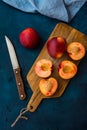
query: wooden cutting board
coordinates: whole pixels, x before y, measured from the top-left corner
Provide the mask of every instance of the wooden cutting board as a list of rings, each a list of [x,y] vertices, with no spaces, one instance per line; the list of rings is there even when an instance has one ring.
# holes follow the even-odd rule
[[[68,56],[69,55],[65,54],[59,59],[54,59],[49,56],[46,49],[46,42],[45,44],[39,55],[32,66],[27,75],[27,79],[28,83],[31,88],[33,92],[33,93],[29,102],[27,106],[27,107],[29,110],[29,111],[33,112],[35,111],[42,100],[42,99],[47,98],[48,98],[48,97],[47,97],[42,94],[41,93],[38,87],[39,81],[42,79],[36,75],[34,71],[34,68],[37,61],[44,58],[47,59],[51,60],[53,62],[54,68],[54,69],[51,76],[57,79],[57,80],[59,84],[59,86],[56,92],[53,96],[49,97],[49,98],[61,97],[60,96],[62,95],[66,88],[70,80],[65,80],[59,77],[57,67],[58,69],[58,65],[61,61],[66,59],[71,60]],[[85,46],[85,47],[87,51],[87,37],[86,35],[71,27],[66,24],[62,23],[58,23],[60,24],[57,24],[53,31],[48,39],[53,37],[60,36],[65,38],[67,42],[67,44],[68,44],[75,41],[80,42]],[[80,61],[72,61],[77,65],[78,65]]]

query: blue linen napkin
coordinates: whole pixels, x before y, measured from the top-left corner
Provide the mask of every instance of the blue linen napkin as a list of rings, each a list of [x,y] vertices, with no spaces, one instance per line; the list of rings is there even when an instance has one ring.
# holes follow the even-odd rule
[[[53,18],[63,21],[68,22],[72,19],[79,10],[87,0],[1,0],[8,4],[20,10],[25,12],[29,12],[33,13],[37,12],[39,13],[47,16]]]

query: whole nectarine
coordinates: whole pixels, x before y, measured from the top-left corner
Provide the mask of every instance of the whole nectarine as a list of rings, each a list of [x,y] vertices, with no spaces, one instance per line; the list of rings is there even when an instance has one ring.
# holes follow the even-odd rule
[[[33,28],[27,28],[25,29],[20,33],[19,38],[20,42],[24,47],[29,48],[34,48],[38,45],[40,37],[39,39],[39,35],[37,31]]]
[[[58,83],[56,79],[52,77],[51,77],[47,79],[41,79],[39,83],[39,87],[42,94],[46,96],[52,96],[56,91],[58,87]]]
[[[79,60],[83,58],[86,52],[85,48],[81,43],[77,42],[74,42],[70,43],[67,47],[67,51],[70,57],[74,60]]]
[[[68,60],[65,60],[61,62],[58,67],[59,76],[64,79],[69,79],[75,76],[77,72],[77,66],[72,62]]]
[[[62,37],[52,37],[54,38],[50,38],[47,42],[47,50],[49,55],[54,58],[59,58],[63,55],[66,50],[66,40]]]
[[[38,61],[35,65],[35,73],[40,77],[41,77],[45,78],[50,76],[52,71],[52,61],[50,60],[44,59],[42,59]]]

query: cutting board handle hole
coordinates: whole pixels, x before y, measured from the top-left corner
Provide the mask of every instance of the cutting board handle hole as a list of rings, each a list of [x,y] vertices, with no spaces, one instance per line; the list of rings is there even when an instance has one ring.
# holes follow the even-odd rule
[[[30,109],[33,109],[33,106],[30,106]]]

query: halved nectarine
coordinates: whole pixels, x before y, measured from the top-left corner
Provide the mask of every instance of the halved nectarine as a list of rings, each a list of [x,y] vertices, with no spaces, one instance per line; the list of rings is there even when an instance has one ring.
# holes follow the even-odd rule
[[[63,55],[66,50],[66,42],[65,38],[61,37],[52,37],[54,38],[50,38],[47,42],[47,46],[46,47],[49,55],[54,58],[59,58]]]
[[[59,76],[64,79],[69,79],[75,76],[77,72],[77,66],[72,62],[68,60],[65,60],[61,62],[58,67]]]
[[[67,51],[70,57],[74,60],[79,60],[83,58],[86,52],[85,48],[81,43],[77,42],[74,42],[70,43],[67,47]]]
[[[58,83],[56,79],[52,77],[51,77],[47,79],[41,79],[39,83],[39,87],[42,94],[46,96],[52,96],[56,91],[58,87]]]
[[[50,60],[44,59],[42,59],[38,61],[35,66],[35,72],[39,77],[46,78],[50,76],[52,71],[52,61]]]

